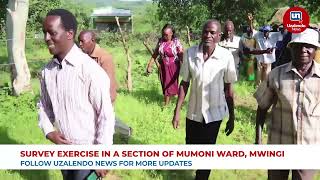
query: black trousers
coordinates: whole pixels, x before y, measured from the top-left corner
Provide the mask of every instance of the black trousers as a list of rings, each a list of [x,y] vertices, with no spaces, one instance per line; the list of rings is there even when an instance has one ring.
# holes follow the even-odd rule
[[[186,144],[215,144],[218,134],[220,126],[222,121],[216,121],[206,124],[204,123],[204,119],[202,123],[191,120],[187,118],[186,121]],[[197,170],[196,173],[196,180],[206,180],[209,178],[211,170]]]

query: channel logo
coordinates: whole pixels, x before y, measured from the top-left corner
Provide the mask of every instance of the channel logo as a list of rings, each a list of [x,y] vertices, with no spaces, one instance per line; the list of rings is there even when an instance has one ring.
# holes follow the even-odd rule
[[[295,6],[288,9],[285,13],[283,17],[283,25],[289,32],[294,33],[300,33],[302,32],[309,26],[310,18],[307,11],[304,9],[300,7]]]
[[[300,11],[291,11],[290,14],[290,20],[293,21],[301,21],[302,19],[302,12]]]

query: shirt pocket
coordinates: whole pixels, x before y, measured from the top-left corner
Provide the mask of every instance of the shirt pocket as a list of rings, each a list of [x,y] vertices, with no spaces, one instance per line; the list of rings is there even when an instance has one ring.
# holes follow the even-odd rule
[[[310,105],[306,107],[308,112],[310,116],[312,116],[320,118],[320,94],[319,89],[320,87],[316,85],[319,84],[317,81],[308,81],[306,85],[307,88],[305,88],[305,95],[306,103],[307,101]],[[309,104],[304,104],[307,105]]]

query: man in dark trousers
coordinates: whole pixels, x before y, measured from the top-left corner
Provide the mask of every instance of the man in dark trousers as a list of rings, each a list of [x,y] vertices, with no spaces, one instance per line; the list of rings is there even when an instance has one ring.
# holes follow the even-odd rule
[[[188,49],[184,54],[183,64],[180,73],[182,80],[180,84],[178,98],[172,122],[174,128],[178,128],[180,120],[180,111],[186,95],[188,91],[190,83],[191,83],[190,99],[186,121],[186,144],[215,144],[222,119],[229,115],[225,131],[227,135],[231,134],[234,128],[234,108],[232,84],[237,80],[237,76],[233,56],[230,51],[218,45],[221,34],[221,24],[216,20],[208,20],[203,27],[201,43]],[[196,180],[205,180],[209,178],[210,170],[196,170]]]

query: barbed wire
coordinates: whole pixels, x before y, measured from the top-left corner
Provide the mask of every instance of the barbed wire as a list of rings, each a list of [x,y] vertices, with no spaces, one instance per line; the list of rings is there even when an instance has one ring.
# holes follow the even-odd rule
[[[0,42],[5,42],[9,41],[20,40],[19,38],[12,38],[10,39],[0,39]],[[34,38],[30,37],[27,37],[29,38],[25,38],[25,40],[34,39],[44,40],[42,39],[44,38],[40,38],[32,37]]]
[[[46,63],[50,60],[49,59],[47,60],[43,59],[41,60],[27,61],[27,64],[31,63],[29,64],[36,63]],[[11,66],[17,63],[2,63],[1,65],[0,63],[0,67],[3,66]]]

